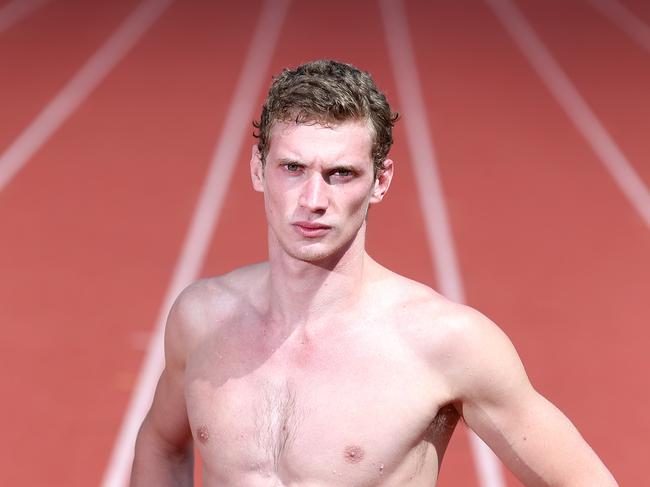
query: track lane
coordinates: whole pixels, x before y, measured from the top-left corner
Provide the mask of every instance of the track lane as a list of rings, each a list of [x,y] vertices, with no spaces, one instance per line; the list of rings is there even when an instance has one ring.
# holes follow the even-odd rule
[[[643,0],[617,0],[634,14],[647,24],[650,24],[650,4]]]
[[[540,6],[527,0],[521,3],[528,17],[572,78],[629,158],[647,185],[650,181],[649,145],[645,128],[650,124],[650,106],[646,87],[650,80],[650,55],[624,33],[596,13],[590,15],[582,4],[559,3],[555,16],[574,20],[575,30],[582,42],[569,42],[565,32],[553,26],[553,22]],[[639,236],[632,228],[625,230],[611,228],[603,243],[609,246],[600,256],[590,248],[588,254],[606,270],[605,276],[613,293],[600,289],[599,298],[603,300],[600,321],[613,327],[609,344],[616,358],[610,364],[609,376],[615,387],[608,391],[617,403],[625,404],[625,415],[643,437],[650,434],[650,425],[643,417],[650,404],[650,398],[644,388],[638,383],[639,371],[648,367],[644,349],[637,340],[647,343],[649,333],[645,325],[650,317],[644,296],[650,277],[650,261],[647,250],[650,246],[648,232]],[[618,431],[608,438],[607,448],[616,453],[612,467],[621,485],[639,485],[645,480],[644,468],[647,449],[642,437]],[[616,406],[610,402],[598,412],[592,411],[594,422],[616,415]],[[586,53],[593,50],[603,53],[598,60]],[[595,393],[586,397],[594,401],[603,401]],[[586,335],[585,342],[591,344],[596,337]],[[628,219],[628,213],[620,213],[618,217]],[[595,382],[599,377],[592,372],[591,376]]]
[[[536,387],[565,411],[619,477],[622,485],[639,480],[641,440],[629,440],[627,432],[605,419],[614,417],[617,403],[634,404],[629,412],[634,424],[642,420],[641,411],[647,409],[647,398],[633,386],[635,373],[645,365],[638,337],[648,335],[642,324],[649,317],[642,298],[650,272],[648,233],[591,152],[483,3],[467,1],[426,6],[410,3],[410,16],[427,100],[444,182],[448,189],[450,210],[469,301],[501,325],[514,342]],[[509,475],[509,485],[521,485]]]
[[[151,26],[169,6],[173,0],[143,0],[137,6],[102,45],[74,75],[0,157],[0,189],[1,191],[27,163],[30,159],[97,87]]]
[[[0,283],[3,299],[0,320],[4,325],[3,356],[14,367],[2,373],[7,395],[21,400],[5,406],[13,426],[5,425],[0,483],[10,485],[98,485],[143,353],[143,337],[149,333],[200,186],[223,116],[219,108],[228,104],[253,22],[247,8],[223,10],[211,5],[176,4],[169,11],[118,68],[45,147],[0,198],[0,219],[3,223],[3,250],[0,267],[14,278]],[[42,468],[30,468],[37,457]]]
[[[50,0],[13,0],[15,1],[4,2],[0,2],[0,34],[1,34],[11,29],[37,10],[46,4]]]
[[[589,4],[615,25],[631,39],[650,54],[650,25],[646,24],[636,13],[617,0],[588,0]]]
[[[647,155],[650,148],[646,135],[646,127],[650,126],[650,101],[647,95],[647,87],[650,83],[650,53],[587,4],[572,2],[560,3],[551,10],[536,2],[521,1],[521,10],[588,104],[646,186],[645,213],[650,216],[650,199],[647,195],[650,184],[650,166],[647,162]]]
[[[135,6],[137,0],[119,0],[94,4],[83,1],[67,0],[47,3],[9,30],[0,35],[0,64],[4,67],[0,72],[0,104],[3,114],[0,118],[0,155],[9,146],[82,65],[98,48]]]

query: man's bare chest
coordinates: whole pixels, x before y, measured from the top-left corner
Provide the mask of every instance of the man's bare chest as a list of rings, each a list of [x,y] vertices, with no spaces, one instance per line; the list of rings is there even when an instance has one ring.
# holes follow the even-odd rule
[[[270,354],[246,353],[237,346],[201,355],[201,359],[188,365],[186,384],[186,400],[191,427],[207,469],[214,469],[215,476],[272,476],[297,482],[331,481],[335,484],[345,478],[346,485],[379,485],[383,477],[408,462],[413,463],[412,471],[422,470],[435,454],[423,440],[428,433],[442,396],[420,362],[397,347],[370,342],[365,344],[352,341],[327,350],[280,350]]]

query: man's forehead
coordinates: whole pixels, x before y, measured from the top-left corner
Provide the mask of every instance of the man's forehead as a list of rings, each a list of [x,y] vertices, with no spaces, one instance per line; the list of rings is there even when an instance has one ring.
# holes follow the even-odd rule
[[[340,132],[345,131],[366,130],[370,136],[373,132],[372,122],[366,118],[358,119],[348,119],[340,121],[336,120],[320,120],[316,119],[312,120],[298,121],[291,119],[285,120],[278,120],[274,121],[270,132],[274,135],[290,133],[303,127],[311,127],[319,130]]]
[[[372,127],[366,120],[347,120],[342,122],[326,123],[316,123],[276,122],[271,129],[271,152],[280,152],[279,157],[298,157],[306,158],[314,154],[319,154],[331,156],[340,155],[353,155],[364,158],[370,157],[372,145]]]

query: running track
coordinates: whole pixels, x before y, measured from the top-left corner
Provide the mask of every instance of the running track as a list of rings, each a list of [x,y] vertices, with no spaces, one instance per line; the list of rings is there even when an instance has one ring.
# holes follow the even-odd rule
[[[650,208],[617,182],[602,157],[624,161],[645,193],[650,185],[650,52],[637,28],[650,25],[650,4],[641,0],[503,1],[455,0],[423,2],[293,2],[284,13],[282,1],[225,3],[151,0],[143,7],[136,1],[22,0],[33,5],[0,32],[0,182],[0,251],[1,401],[0,485],[100,486],[114,468],[109,466],[149,346],[174,285],[265,258],[265,231],[261,200],[250,190],[247,161],[252,139],[248,135],[272,73],[320,56],[345,60],[371,71],[402,115],[392,156],[397,162],[397,175],[387,200],[372,211],[368,236],[371,255],[390,267],[466,301],[497,321],[514,342],[536,387],[564,410],[613,471],[621,485],[642,485],[647,477],[649,424],[650,223],[643,216]],[[571,112],[522,46],[507,23],[512,18],[526,20],[588,111]],[[502,483],[478,474],[468,436],[459,428],[444,461],[439,486],[520,485],[507,472]],[[73,103],[66,87],[130,17],[139,29],[110,65],[86,68],[98,78],[85,87],[87,95]],[[195,215],[210,170],[218,201],[207,204],[216,212],[203,220]],[[21,166],[9,174],[6,156],[22,139]],[[67,109],[37,125],[54,99]],[[586,117],[597,121],[597,131],[584,130]],[[14,1],[0,0],[0,17]],[[635,35],[621,18],[634,19]],[[149,10],[147,16],[132,17],[137,8]],[[435,210],[447,216],[448,227],[441,223]],[[436,199],[435,181],[444,189]]]

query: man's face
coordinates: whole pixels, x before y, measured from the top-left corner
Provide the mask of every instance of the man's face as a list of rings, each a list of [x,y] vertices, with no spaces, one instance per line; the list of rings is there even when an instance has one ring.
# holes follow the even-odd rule
[[[386,160],[384,172],[375,180],[371,155],[372,140],[369,125],[364,121],[348,121],[327,127],[317,124],[277,123],[272,127],[270,148],[263,168],[254,147],[251,168],[254,188],[264,193],[266,214],[270,230],[269,237],[271,245],[277,244],[292,257],[305,261],[316,262],[341,253],[358,237],[359,231],[364,226],[369,204],[380,201],[388,187],[392,174],[392,161]]]

